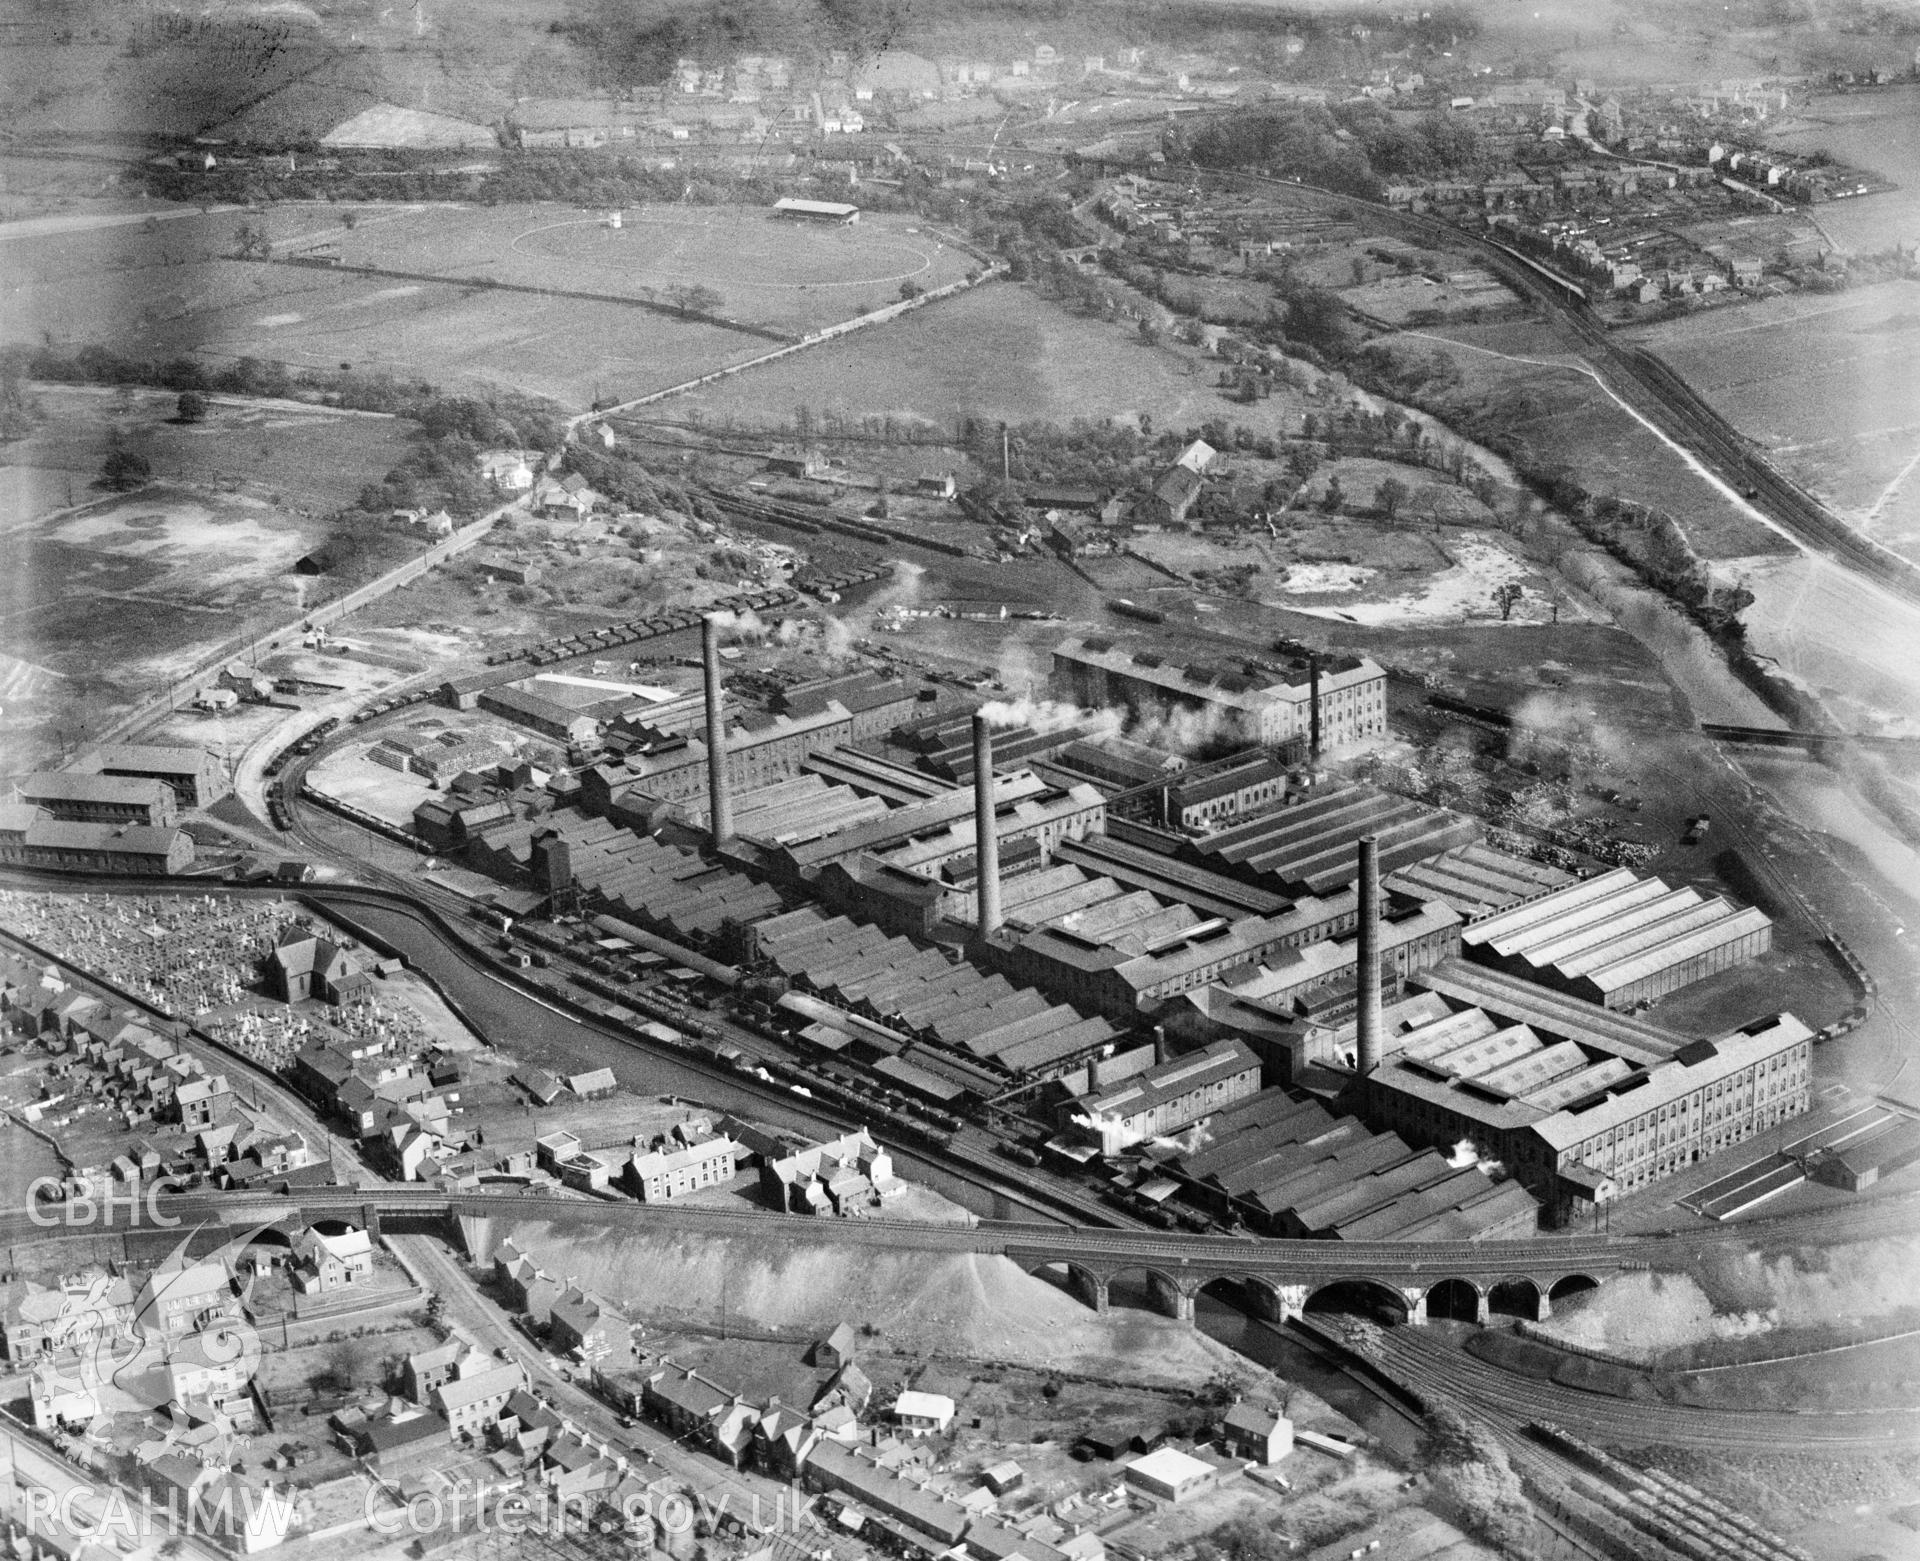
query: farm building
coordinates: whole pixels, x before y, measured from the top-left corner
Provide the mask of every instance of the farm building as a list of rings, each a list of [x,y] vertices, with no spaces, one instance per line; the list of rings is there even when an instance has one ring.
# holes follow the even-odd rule
[[[77,822],[132,822],[164,827],[174,823],[178,804],[172,789],[162,780],[67,772],[35,773],[18,782],[14,789],[18,801],[41,809],[53,819]]]
[[[834,224],[852,224],[858,221],[860,214],[859,206],[846,203],[782,197],[775,202],[772,209],[776,218]]]
[[[99,748],[77,758],[66,768],[73,773],[162,780],[172,789],[181,807],[206,807],[232,789],[217,757],[200,747],[119,744]]]
[[[1102,637],[1065,640],[1053,653],[1052,679],[1057,696],[1088,708],[1124,707],[1136,715],[1181,710],[1196,712],[1238,729],[1247,740],[1272,746],[1310,735],[1312,690],[1310,679],[1295,683],[1243,665],[1177,664],[1145,651],[1129,651]],[[1319,681],[1319,708],[1322,742],[1328,749],[1349,746],[1384,735],[1386,728],[1386,675],[1380,666],[1362,657],[1344,657],[1324,662]]]
[[[1613,1008],[1628,1008],[1658,999],[1707,976],[1757,957],[1772,947],[1772,922],[1763,912],[1685,887],[1674,889],[1658,878],[1641,878],[1623,868],[1533,899],[1478,921],[1462,937],[1467,958]]]
[[[1695,1040],[1519,978],[1453,959],[1413,979],[1417,992],[1383,1014],[1383,1060],[1365,1082],[1368,1116],[1411,1142],[1450,1148],[1467,1139],[1482,1158],[1497,1161],[1563,1218],[1666,1177],[1809,1109],[1811,1031],[1786,1012],[1709,1040]],[[1350,1025],[1327,1041],[1331,1052],[1352,1047]]]

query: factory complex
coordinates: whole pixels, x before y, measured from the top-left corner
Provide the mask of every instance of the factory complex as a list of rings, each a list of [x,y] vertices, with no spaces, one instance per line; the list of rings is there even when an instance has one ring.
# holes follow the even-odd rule
[[[1205,763],[1072,722],[1037,730],[943,709],[903,681],[858,674],[782,690],[762,717],[728,701],[716,624],[707,625],[701,692],[607,712],[598,755],[547,790],[457,790],[424,804],[416,824],[516,894],[523,910],[592,915],[618,946],[652,935],[779,984],[769,1021],[802,1068],[855,1068],[929,1118],[1034,1124],[1033,1143],[1064,1167],[1100,1168],[1131,1206],[1268,1232],[1350,1239],[1393,1232],[1485,1240],[1571,1219],[1807,1108],[1807,1028],[1784,1014],[1707,1041],[1673,1033],[1624,1011],[1768,949],[1765,915],[1622,869],[1583,878],[1490,844],[1478,820],[1306,767],[1301,757],[1366,740],[1384,724],[1384,675],[1369,661],[1314,660],[1300,681],[1157,665],[1098,640],[1069,641],[1055,658],[1056,693],[1082,704],[1215,712],[1261,740]]]
[[[775,990],[759,1012],[806,1078],[850,1068],[929,1131],[951,1132],[968,1116],[1025,1134],[1032,1153],[1109,1180],[1109,1193],[1151,1217],[1343,1240],[1388,1234],[1486,1240],[1571,1221],[1808,1109],[1810,1031],[1784,1013],[1703,1040],[1634,1016],[1661,997],[1768,952],[1773,928],[1763,912],[1622,868],[1577,874],[1492,843],[1479,819],[1330,775],[1322,757],[1385,731],[1385,673],[1361,657],[1178,666],[1100,638],[1068,640],[1055,652],[1053,693],[1085,711],[1038,725],[995,724],[929,685],[864,671],[728,696],[719,619],[708,619],[694,693],[560,676],[454,679],[442,703],[486,712],[569,750],[530,765],[473,734],[385,735],[368,757],[427,777],[434,790],[412,815],[419,843],[497,881],[496,908],[521,918],[590,918],[602,932],[607,997],[670,958],[759,978]],[[74,769],[19,778],[0,810],[0,859],[151,873],[182,871],[192,857],[179,812],[221,794],[219,767],[197,750],[101,748]],[[1207,748],[1171,735],[1183,715],[1211,732]],[[1136,736],[1117,736],[1098,710],[1130,711]]]

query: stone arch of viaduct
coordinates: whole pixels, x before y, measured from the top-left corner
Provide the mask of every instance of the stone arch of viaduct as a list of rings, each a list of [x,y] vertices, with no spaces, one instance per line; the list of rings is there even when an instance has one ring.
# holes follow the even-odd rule
[[[1016,1259],[1029,1274],[1053,1279],[1096,1312],[1108,1312],[1114,1281],[1139,1276],[1155,1309],[1181,1321],[1193,1322],[1197,1296],[1209,1287],[1223,1282],[1234,1286],[1251,1313],[1269,1322],[1284,1323],[1305,1313],[1314,1298],[1337,1287],[1355,1287],[1419,1325],[1432,1313],[1485,1323],[1496,1312],[1542,1321],[1551,1315],[1554,1302],[1598,1285],[1605,1273],[1572,1268],[1556,1273],[1506,1273],[1495,1269],[1474,1275],[1453,1273],[1421,1278],[1404,1273],[1355,1271],[1317,1274],[1296,1280],[1269,1273],[1197,1266],[1173,1268],[1151,1262],[1125,1259],[1098,1265],[1085,1260],[1022,1255]]]

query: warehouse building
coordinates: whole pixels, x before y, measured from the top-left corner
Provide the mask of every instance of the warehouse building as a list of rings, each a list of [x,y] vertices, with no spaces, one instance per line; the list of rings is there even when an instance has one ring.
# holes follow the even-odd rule
[[[948,712],[925,716],[898,727],[890,737],[893,748],[913,754],[916,768],[965,786],[972,783],[974,764],[971,711]],[[993,741],[996,768],[1003,772],[1049,758],[1073,745],[1095,727],[1092,720],[1038,729],[1028,725],[996,726]]]
[[[1413,899],[1444,901],[1470,922],[1575,883],[1575,875],[1478,841],[1413,863],[1388,876],[1383,885],[1389,892]]]
[[[881,736],[920,713],[924,701],[938,693],[934,688],[863,671],[794,685],[785,690],[774,703],[778,712],[793,716],[821,714],[831,702],[839,704],[852,716],[851,740],[860,741]]]
[[[220,760],[206,750],[199,747],[119,744],[104,746],[84,754],[67,766],[68,772],[138,779],[157,779],[167,783],[182,808],[207,807],[232,790]]]
[[[1245,973],[1187,990],[1162,1017],[1173,1032],[1185,1036],[1241,1035],[1259,1052],[1278,1080],[1303,1081],[1311,1063],[1318,1060],[1309,1049],[1309,1038],[1353,1014],[1358,933],[1278,951]],[[1389,984],[1404,983],[1459,953],[1461,924],[1458,913],[1438,901],[1387,909],[1380,920],[1379,949],[1383,974]]]
[[[194,840],[182,829],[133,823],[72,822],[56,819],[28,803],[0,803],[0,863],[67,870],[148,875],[183,873],[194,861]]]
[[[962,1079],[1027,1077],[1042,1080],[1066,1075],[1114,1047],[1120,1034],[1111,1023],[1051,1001],[1037,991],[955,959],[943,948],[927,946],[872,925],[808,907],[764,918],[742,932],[747,958],[781,974],[798,992],[814,994],[894,1032],[903,1051],[913,1041],[924,1045],[913,1060],[924,1069],[938,1069],[940,1053],[950,1054],[969,1066]]]
[[[783,845],[768,858],[770,872],[798,881],[808,881],[830,862],[850,862],[864,853],[948,885],[970,881],[975,840],[973,790],[957,788],[896,809],[822,839]],[[1008,860],[1010,847],[1021,841],[1034,840],[1038,860],[1046,858],[1061,843],[1101,829],[1105,819],[1105,801],[1091,786],[1055,789],[1027,770],[995,775],[994,786],[996,835]]]
[[[657,804],[686,802],[708,791],[707,750],[702,738],[682,732],[657,732],[629,747],[623,756],[590,767],[581,773],[582,805],[592,812],[653,826]],[[805,716],[779,716],[734,724],[726,736],[726,774],[731,787],[741,791],[793,777],[810,755],[851,740],[852,716],[831,700],[822,710]]]
[[[1758,957],[1772,947],[1772,922],[1763,912],[1685,887],[1674,889],[1658,878],[1642,878],[1623,868],[1528,901],[1478,921],[1463,934],[1463,953],[1474,961],[1618,1010],[1646,1005],[1698,980]]]
[[[1354,878],[1355,842],[1362,834],[1376,837],[1383,877],[1478,841],[1481,831],[1477,821],[1363,785],[1327,785],[1213,832],[1180,848],[1189,861],[1290,894],[1325,894]]]
[[[1481,1158],[1499,1161],[1562,1221],[1588,1215],[1597,1204],[1641,1189],[1809,1109],[1811,1031],[1785,1012],[1708,1040],[1693,1040],[1496,971],[1453,959],[1416,979],[1438,1003],[1424,1017],[1386,1018],[1382,1061],[1365,1083],[1369,1119],[1415,1143],[1450,1147],[1467,1141]]]
[[[1065,640],[1053,653],[1052,678],[1056,696],[1088,708],[1124,708],[1136,716],[1154,716],[1176,709],[1216,716],[1223,726],[1236,726],[1248,741],[1271,746],[1311,738],[1312,680],[1295,683],[1249,662],[1227,665],[1172,663],[1152,651],[1129,651],[1103,636]],[[1348,747],[1386,735],[1386,676],[1378,665],[1362,657],[1336,657],[1322,662],[1319,678],[1319,719],[1321,742],[1328,749]]]
[[[134,823],[159,827],[172,826],[177,816],[177,799],[171,787],[158,778],[135,778],[67,772],[33,773],[16,784],[16,800],[44,811],[50,818],[72,822]]]
[[[1288,791],[1288,766],[1276,758],[1255,754],[1199,777],[1172,781],[1165,789],[1164,820],[1168,827],[1191,831],[1212,828],[1243,813],[1279,803]]]
[[[478,708],[508,720],[524,729],[558,742],[576,746],[590,746],[598,737],[602,726],[599,720],[575,708],[547,697],[525,685],[503,684],[486,688],[477,695]]]
[[[1023,908],[1013,894],[1021,880],[1009,882],[1007,924],[988,946],[987,958],[1014,977],[1122,1023],[1131,1023],[1173,997],[1269,964],[1292,964],[1294,955],[1334,946],[1330,940],[1357,923],[1357,897],[1351,887],[1325,898],[1307,897],[1268,917],[1204,916],[1185,903],[1164,904],[1145,890],[1126,892],[1109,880],[1094,879],[1025,910],[1056,913],[1037,926],[1022,930]],[[1352,952],[1326,961],[1328,972],[1351,968]],[[1105,885],[1113,892],[1089,905],[1074,903]]]
[[[1111,795],[1166,781],[1190,766],[1187,758],[1121,737],[1076,741],[1045,762],[1052,768],[1066,774],[1070,780],[1089,780]]]
[[[1213,1115],[1197,1145],[1159,1144],[1147,1151],[1154,1164],[1142,1184],[1148,1190],[1170,1187],[1223,1224],[1240,1223],[1258,1234],[1323,1239],[1487,1241],[1524,1238],[1538,1228],[1538,1203],[1512,1180],[1496,1181],[1475,1164],[1457,1165],[1430,1149],[1416,1149],[1391,1132],[1374,1132],[1355,1117],[1336,1115],[1317,1099],[1296,1100],[1281,1089],[1266,1089]]]
[[[1230,1039],[1148,1069],[1109,1091],[1070,1101],[1059,1108],[1064,1133],[1096,1146],[1101,1154],[1112,1156],[1137,1143],[1177,1132],[1261,1090],[1262,1070],[1259,1060],[1242,1044]]]

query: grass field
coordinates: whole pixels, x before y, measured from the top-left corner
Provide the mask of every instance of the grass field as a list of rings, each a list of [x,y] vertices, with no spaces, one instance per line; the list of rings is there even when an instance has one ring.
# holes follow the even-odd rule
[[[743,424],[784,424],[803,403],[817,412],[833,407],[852,415],[892,413],[950,429],[962,413],[1013,422],[1152,417],[1155,428],[1191,426],[1232,409],[1215,385],[1218,362],[1193,349],[1142,346],[1130,330],[1074,315],[1013,284],[993,283],[870,331],[861,332],[674,400],[672,410],[697,407],[712,420],[731,416]]]
[[[691,209],[629,214],[621,230],[606,228],[600,216],[560,206],[481,208],[403,206],[365,211],[348,228],[339,208],[302,205],[251,220],[229,213],[13,239],[6,247],[12,287],[0,302],[0,341],[101,341],[128,351],[228,360],[247,355],[309,368],[385,369],[448,384],[513,386],[581,409],[598,398],[642,395],[769,349],[767,337],[666,315],[640,304],[697,283],[719,293],[721,316],[789,333],[813,329],[895,300],[904,282],[928,289],[962,277],[973,257],[906,223],[873,218],[853,227],[807,227],[776,221],[759,209]],[[263,226],[280,258],[333,245],[346,262],[417,275],[421,280],[227,259],[242,219]],[[469,286],[476,278],[596,297],[541,296]]]
[[[1844,515],[1889,546],[1920,557],[1920,366],[1920,289],[1909,282],[1889,282],[1833,295],[1805,294],[1756,302],[1737,311],[1717,312],[1655,325],[1635,335],[1674,367],[1741,432],[1770,450],[1783,468]]]
[[[1697,552],[1712,560],[1786,552],[1790,544],[1691,468],[1682,456],[1620,406],[1580,365],[1573,342],[1542,323],[1517,322],[1493,325],[1463,325],[1382,338],[1394,351],[1427,355],[1439,348],[1460,368],[1461,384],[1444,396],[1446,415],[1457,421],[1489,420],[1520,444],[1530,460],[1542,466],[1565,465],[1588,490],[1653,506],[1676,515]]]

